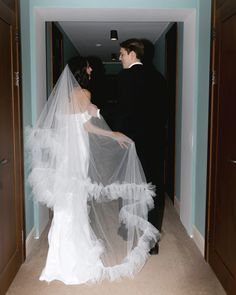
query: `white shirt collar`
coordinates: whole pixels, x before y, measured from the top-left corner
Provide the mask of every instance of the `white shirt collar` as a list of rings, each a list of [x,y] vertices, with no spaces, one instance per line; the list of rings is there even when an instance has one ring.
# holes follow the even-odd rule
[[[144,65],[140,62],[135,62],[131,64],[128,68],[130,68],[134,65],[138,65],[136,64],[140,65]]]

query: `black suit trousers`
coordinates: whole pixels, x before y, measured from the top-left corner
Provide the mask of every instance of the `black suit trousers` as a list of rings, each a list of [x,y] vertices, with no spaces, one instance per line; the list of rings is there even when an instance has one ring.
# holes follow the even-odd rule
[[[156,197],[154,197],[154,208],[149,212],[148,216],[148,220],[161,232],[162,227],[165,203],[165,198],[164,175],[164,145],[163,140],[161,140],[159,135],[159,142],[152,142],[154,136],[144,137],[134,138],[137,153],[143,168],[147,182],[151,182],[156,188]]]

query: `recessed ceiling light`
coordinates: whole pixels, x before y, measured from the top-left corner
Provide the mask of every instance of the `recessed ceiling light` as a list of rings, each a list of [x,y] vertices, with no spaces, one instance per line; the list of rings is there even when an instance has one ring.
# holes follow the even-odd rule
[[[111,59],[112,61],[116,61],[117,60],[117,56],[116,53],[111,53]]]
[[[118,40],[118,34],[117,30],[111,30],[110,33],[110,39],[113,40]]]

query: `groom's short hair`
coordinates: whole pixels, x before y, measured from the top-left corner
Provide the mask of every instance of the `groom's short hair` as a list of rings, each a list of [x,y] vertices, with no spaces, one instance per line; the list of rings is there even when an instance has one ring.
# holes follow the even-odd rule
[[[133,39],[129,39],[120,43],[120,47],[124,48],[129,54],[132,50],[133,51],[136,53],[136,57],[141,60],[144,54],[144,45],[142,41],[140,39],[132,38]]]

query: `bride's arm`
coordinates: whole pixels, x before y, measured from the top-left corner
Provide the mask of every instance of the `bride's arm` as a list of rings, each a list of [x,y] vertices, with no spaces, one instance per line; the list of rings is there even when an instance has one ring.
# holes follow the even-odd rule
[[[97,106],[91,103],[87,106],[87,109],[85,113],[83,114],[85,117],[85,114],[87,118],[88,119],[84,120],[84,127],[86,131],[91,133],[95,134],[112,138],[117,141],[120,145],[122,147],[127,147],[127,143],[132,143],[132,140],[126,136],[122,133],[103,129],[92,124],[91,120],[89,120],[89,117],[93,116],[94,117],[99,117],[99,114]]]
[[[90,120],[83,124],[86,131],[91,133],[95,134],[112,138],[117,141],[120,145],[122,147],[127,147],[127,143],[132,143],[132,140],[126,136],[122,133],[114,131],[108,130],[103,129],[96,126],[92,124]]]

